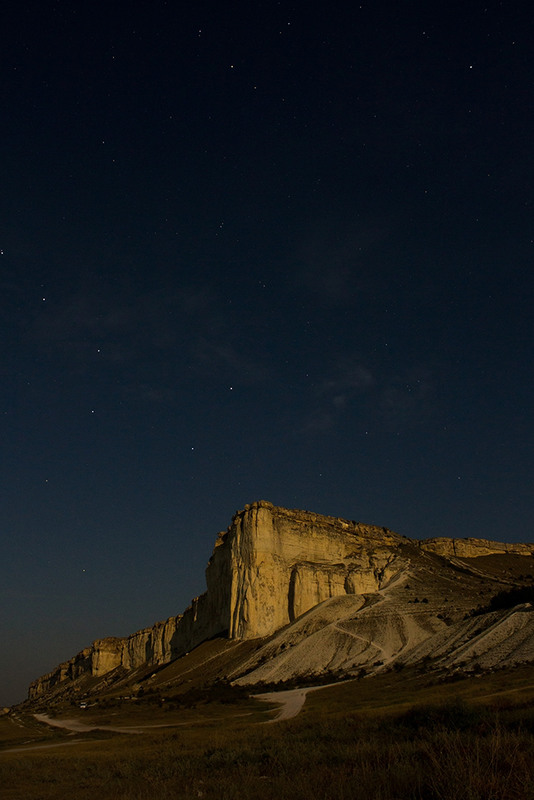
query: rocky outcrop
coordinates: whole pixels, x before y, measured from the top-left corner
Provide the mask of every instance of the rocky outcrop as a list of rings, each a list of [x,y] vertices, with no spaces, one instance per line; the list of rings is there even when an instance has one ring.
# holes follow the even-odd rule
[[[282,509],[260,500],[236,513],[228,529],[218,535],[206,572],[207,592],[193,600],[184,613],[122,638],[114,637],[99,640],[31,685],[29,692],[30,699],[36,698],[63,684],[75,681],[80,677],[103,678],[119,668],[127,672],[143,667],[163,665],[191,650],[202,642],[218,635],[240,640],[267,637],[296,620],[312,608],[331,598],[375,593],[386,587],[406,567],[408,552],[431,553],[450,558],[468,558],[495,553],[517,553],[530,556],[534,551],[533,545],[508,545],[473,539],[430,539],[423,542],[413,542],[386,529],[303,511]]]
[[[395,573],[396,548],[402,538],[384,529],[302,511],[290,511],[260,500],[235,515],[229,528],[218,536],[206,572],[207,592],[194,600],[185,613],[123,638],[113,637],[99,640],[31,685],[29,698],[35,698],[63,682],[72,681],[82,675],[99,678],[120,667],[127,670],[164,664],[188,651],[203,641],[217,635],[224,635],[234,639],[248,639],[269,635],[324,600],[334,596],[375,591]]]
[[[333,596],[376,591],[395,574],[399,543],[403,541],[401,537],[385,529],[302,511],[294,511],[273,507],[270,503],[259,502],[246,507],[244,511],[236,515],[228,531],[223,535],[219,546],[226,549],[225,568],[229,563],[230,593],[226,600],[229,606],[228,633],[230,638],[246,639],[270,635],[317,604]],[[221,580],[214,575],[218,565],[214,562],[208,566],[208,595],[210,591],[210,581],[221,586]]]
[[[482,556],[492,555],[513,554],[525,556],[534,556],[534,544],[508,543],[496,542],[484,539],[468,538],[431,538],[423,541],[419,544],[423,550],[447,557],[466,558],[476,558]]]

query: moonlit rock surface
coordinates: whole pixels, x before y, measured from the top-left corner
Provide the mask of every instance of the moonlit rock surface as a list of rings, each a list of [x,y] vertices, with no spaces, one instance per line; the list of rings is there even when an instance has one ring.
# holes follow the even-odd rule
[[[527,556],[533,555],[533,545],[525,543],[502,543],[483,539],[467,538],[442,538],[427,539],[421,543],[422,549],[447,557],[470,558],[498,554],[514,554]]]
[[[384,529],[301,511],[290,511],[258,501],[234,517],[232,524],[218,545],[224,553],[225,568],[229,564],[230,584],[228,634],[230,638],[245,639],[269,635],[328,598],[341,595],[376,591],[401,567],[396,553],[402,537]],[[219,577],[211,574],[218,567],[216,558],[208,566],[208,595],[211,582],[220,583]]]
[[[160,666],[182,655],[215,635],[237,640],[261,638],[270,636],[326,601],[340,604],[333,598],[346,598],[344,602],[358,610],[364,602],[363,595],[371,595],[406,581],[414,555],[427,553],[450,560],[508,553],[531,556],[534,545],[501,543],[475,539],[433,539],[417,542],[382,528],[313,513],[276,507],[264,500],[250,504],[235,514],[228,529],[218,535],[206,572],[207,592],[193,600],[184,613],[122,638],[112,637],[99,640],[30,685],[29,698],[34,699],[60,684],[74,681],[84,674],[98,679],[120,668],[128,672],[143,666]],[[364,618],[372,621],[373,631],[378,623],[385,629],[385,608],[382,604],[377,620],[373,608],[365,609]],[[393,635],[388,635],[388,649],[396,647]],[[295,658],[302,664],[303,654],[295,651]],[[426,632],[425,637],[435,631],[433,622]],[[419,631],[413,642],[425,638]],[[337,628],[332,635],[341,636]]]

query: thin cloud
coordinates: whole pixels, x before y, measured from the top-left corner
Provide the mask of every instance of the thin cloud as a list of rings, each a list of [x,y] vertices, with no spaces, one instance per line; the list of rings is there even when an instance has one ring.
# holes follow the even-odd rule
[[[160,289],[145,293],[136,292],[128,287],[96,286],[92,283],[57,299],[52,294],[42,303],[28,334],[32,347],[39,350],[41,357],[51,362],[59,360],[68,367],[72,375],[98,375],[101,365],[116,371],[117,384],[128,396],[157,404],[171,403],[181,394],[185,383],[200,379],[238,384],[257,384],[266,381],[269,372],[265,358],[247,353],[235,338],[225,305],[210,285],[184,286],[167,293]]]
[[[209,336],[200,336],[196,343],[195,354],[198,360],[197,365],[211,373],[215,370],[222,372],[235,382],[247,384],[255,384],[264,382],[268,378],[269,372],[266,365],[240,351],[231,341]]]
[[[314,393],[315,397],[314,407],[308,415],[303,426],[305,431],[319,433],[327,432],[335,428],[341,418],[353,408],[357,399],[373,390],[376,382],[374,376],[368,368],[359,362],[349,359],[341,359],[332,375],[317,386]]]
[[[321,299],[322,303],[341,307],[353,303],[354,299],[374,291],[376,275],[368,269],[368,254],[370,249],[389,236],[392,225],[385,220],[376,220],[346,219],[346,210],[340,210],[339,215],[331,217],[330,221],[321,220],[321,224],[313,226],[308,235],[304,237],[295,254],[296,261],[300,266],[297,272],[297,283]]]
[[[318,391],[319,395],[325,395],[330,397],[341,396],[346,396],[356,391],[368,389],[374,385],[375,381],[373,376],[368,368],[359,363],[355,363],[349,360],[343,360],[338,363],[334,376],[326,380],[319,386]]]
[[[382,418],[390,424],[399,425],[412,425],[428,415],[433,410],[435,402],[435,388],[434,383],[429,372],[422,370],[411,370],[403,375],[393,378],[381,389],[378,404]]]
[[[420,368],[413,368],[400,375],[385,375],[376,377],[363,363],[346,359],[339,362],[333,373],[315,388],[313,404],[306,417],[301,430],[318,434],[332,431],[344,423],[347,418],[360,414],[363,428],[378,425],[396,429],[411,428],[434,412],[436,401],[436,387],[430,371]]]

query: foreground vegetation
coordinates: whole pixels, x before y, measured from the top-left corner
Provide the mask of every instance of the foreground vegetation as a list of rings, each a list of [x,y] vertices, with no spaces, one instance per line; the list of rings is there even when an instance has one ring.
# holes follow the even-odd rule
[[[48,750],[4,753],[0,758],[0,795],[3,800],[47,800],[71,797],[83,800],[97,796],[100,800],[148,800],[215,798],[221,800],[266,799],[385,800],[523,800],[534,799],[534,669],[526,668],[453,684],[428,684],[420,677],[392,675],[339,685],[310,694],[303,712],[294,720],[266,725],[260,723],[254,702],[243,700],[230,706],[212,702],[203,706],[185,725],[128,736],[94,733],[79,743]],[[47,733],[59,742],[73,741],[73,737]],[[4,740],[8,729],[3,721]],[[273,714],[262,712],[264,720]]]

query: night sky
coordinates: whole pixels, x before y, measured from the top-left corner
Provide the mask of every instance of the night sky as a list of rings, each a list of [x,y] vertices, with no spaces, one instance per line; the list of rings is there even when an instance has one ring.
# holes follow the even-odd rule
[[[533,276],[534,19],[528,4],[419,2],[318,3],[260,2],[7,2],[1,13],[0,221],[1,349],[1,546],[0,705],[23,700],[28,682],[104,635],[124,635],[180,612],[205,587],[204,570],[217,533],[245,503],[258,499],[389,527],[410,537],[473,536],[509,541],[533,541]]]

